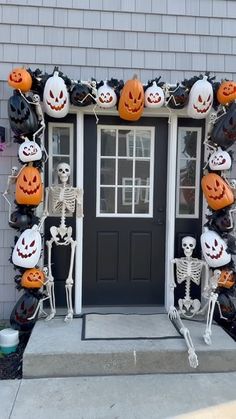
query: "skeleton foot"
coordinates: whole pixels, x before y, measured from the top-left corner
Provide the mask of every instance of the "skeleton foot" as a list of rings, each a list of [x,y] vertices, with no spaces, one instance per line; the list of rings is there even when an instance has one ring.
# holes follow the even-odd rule
[[[210,331],[205,331],[204,335],[203,336],[204,340],[207,345],[211,345],[212,344],[211,335]]]
[[[190,367],[195,368],[197,368],[198,364],[198,359],[196,354],[194,350],[195,349],[190,348],[188,351],[189,356],[188,356]]]
[[[53,310],[45,319],[45,321],[49,321],[53,319],[54,318],[56,314],[56,309],[55,311]]]
[[[69,311],[64,320],[66,322],[68,322],[72,320],[73,318],[73,311]]]
[[[172,320],[176,319],[178,315],[177,309],[173,306],[170,306],[170,308],[168,314],[169,319]]]

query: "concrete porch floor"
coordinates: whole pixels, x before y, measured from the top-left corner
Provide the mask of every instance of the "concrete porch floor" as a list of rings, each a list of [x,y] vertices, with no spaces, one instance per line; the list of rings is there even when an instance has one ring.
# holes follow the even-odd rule
[[[24,353],[23,362],[23,378],[69,377],[84,376],[108,375],[174,373],[225,372],[236,371],[236,342],[230,337],[217,325],[213,325],[212,346],[207,346],[204,342],[202,337],[206,324],[194,321],[183,321],[190,331],[198,357],[199,365],[196,369],[190,368],[184,338],[177,339],[169,338],[165,339],[113,340],[82,340],[82,318],[74,318],[72,322],[66,324],[63,317],[58,317],[49,322],[40,319],[36,324]]]

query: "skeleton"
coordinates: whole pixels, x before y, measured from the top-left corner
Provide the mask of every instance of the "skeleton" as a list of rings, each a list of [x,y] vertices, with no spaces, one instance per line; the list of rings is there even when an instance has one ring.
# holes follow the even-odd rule
[[[73,280],[72,275],[75,254],[75,250],[77,243],[72,237],[72,227],[67,227],[65,221],[67,212],[74,213],[76,210],[76,217],[82,217],[82,189],[68,185],[68,180],[71,174],[70,166],[66,163],[59,163],[57,167],[57,174],[60,180],[61,184],[46,188],[45,201],[45,209],[42,217],[40,221],[40,227],[49,213],[49,201],[51,201],[52,213],[60,213],[61,215],[59,227],[54,226],[50,227],[51,239],[46,242],[48,249],[48,279],[47,290],[49,295],[50,307],[51,311],[46,320],[51,320],[56,315],[54,284],[54,279],[52,275],[51,262],[51,254],[53,243],[57,246],[71,246],[71,255],[68,276],[65,282],[65,286],[67,307],[67,314],[64,321],[72,320],[73,316],[72,295]]]
[[[201,302],[197,299],[192,299],[190,294],[191,282],[193,282],[197,285],[200,285],[200,282],[203,268],[205,268],[205,289],[208,282],[208,267],[205,262],[195,258],[192,258],[192,253],[196,246],[196,241],[193,237],[187,236],[182,239],[182,247],[184,251],[185,257],[175,259],[171,262],[176,265],[176,278],[178,285],[185,281],[185,295],[183,299],[181,297],[178,301],[179,311],[172,305],[169,310],[168,316],[175,324],[180,332],[184,337],[188,350],[190,366],[194,368],[198,367],[198,361],[194,346],[188,329],[184,325],[180,317],[180,313],[186,318],[191,318],[196,314],[200,312]],[[171,285],[172,301],[174,301],[174,289],[177,285],[173,279]]]
[[[10,224],[11,222],[11,213],[12,203],[10,199],[9,198],[14,196],[12,185],[15,185],[17,179],[20,173],[25,166],[25,164],[20,170],[20,171],[17,170],[19,169],[15,166],[12,167],[11,172],[7,179],[7,185],[5,190],[2,194],[3,197],[6,201],[9,207],[8,216],[8,220]]]

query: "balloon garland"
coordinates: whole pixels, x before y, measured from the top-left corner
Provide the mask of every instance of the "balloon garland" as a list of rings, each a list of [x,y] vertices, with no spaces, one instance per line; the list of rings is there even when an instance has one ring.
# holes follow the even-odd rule
[[[9,224],[21,232],[13,252],[12,261],[18,267],[26,269],[16,280],[19,286],[27,290],[25,300],[17,302],[12,313],[13,323],[21,330],[23,324],[17,323],[16,318],[22,317],[19,308],[19,304],[34,306],[40,297],[40,282],[36,284],[38,276],[45,278],[37,266],[41,250],[41,237],[36,222],[34,211],[36,207],[42,200],[43,190],[40,174],[41,166],[46,159],[47,154],[42,145],[41,139],[44,132],[43,111],[56,119],[65,117],[69,111],[70,104],[76,107],[84,107],[92,105],[97,121],[96,106],[105,109],[117,107],[120,118],[129,121],[137,121],[142,116],[144,108],[157,109],[165,107],[170,111],[186,108],[188,116],[195,119],[210,117],[210,127],[206,144],[210,152],[202,182],[203,193],[209,207],[207,218],[206,230],[201,237],[201,244],[203,255],[210,268],[220,268],[219,291],[218,305],[224,315],[227,310],[232,314],[233,307],[230,297],[235,285],[235,270],[231,255],[236,251],[231,233],[234,228],[232,213],[235,209],[236,188],[227,180],[226,171],[230,169],[232,161],[232,153],[227,151],[234,143],[236,139],[236,82],[225,80],[219,83],[208,73],[174,84],[165,83],[159,77],[142,84],[136,75],[126,82],[115,79],[100,81],[93,79],[86,81],[70,79],[55,67],[52,74],[43,73],[40,69],[34,70],[21,68],[13,69],[8,78],[8,84],[15,89],[8,103],[9,122],[16,141],[20,144],[18,153],[20,162],[24,165],[16,179],[16,209],[9,218]],[[26,255],[26,247],[32,248],[31,256]],[[236,313],[225,318],[232,320]],[[43,105],[42,111],[40,99]]]

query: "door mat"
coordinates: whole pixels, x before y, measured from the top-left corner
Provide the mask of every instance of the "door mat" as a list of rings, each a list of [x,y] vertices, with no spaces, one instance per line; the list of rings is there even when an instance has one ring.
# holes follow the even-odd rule
[[[182,337],[168,318],[167,314],[123,314],[86,314],[83,318],[83,325],[82,340],[113,340],[136,339],[158,339],[181,338]]]

